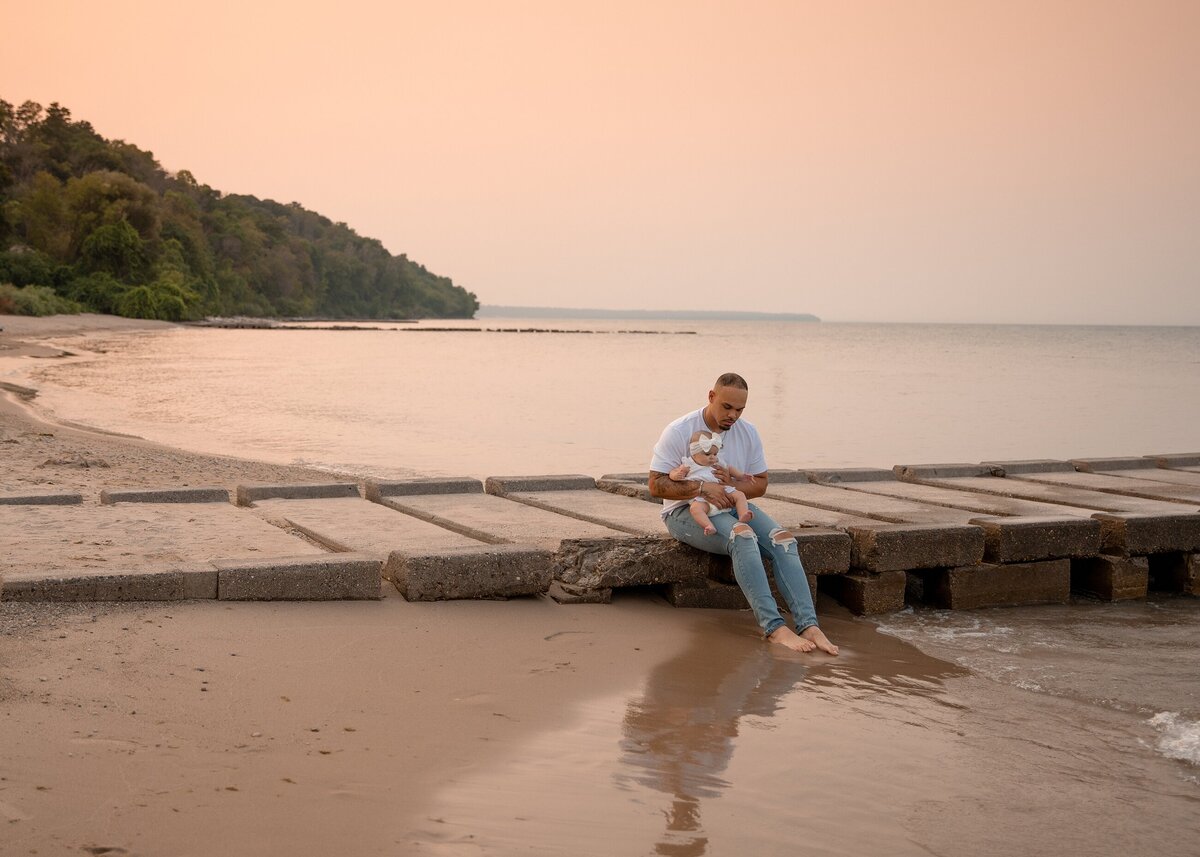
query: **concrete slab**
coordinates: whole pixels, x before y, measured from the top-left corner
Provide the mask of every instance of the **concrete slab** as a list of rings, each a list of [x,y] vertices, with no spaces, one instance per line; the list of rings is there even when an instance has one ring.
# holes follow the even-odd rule
[[[203,564],[215,557],[236,558],[322,554],[323,550],[228,503],[166,504],[146,503],[123,503],[115,505],[46,506],[8,506],[0,517],[0,551],[6,572],[54,572],[72,576],[157,570]]]
[[[1149,573],[1149,563],[1145,557],[1098,556],[1071,561],[1071,589],[1093,595],[1105,601],[1131,600],[1145,598],[1148,589]]]
[[[944,478],[913,475],[908,481],[945,488],[1087,509],[1091,512],[1175,514],[1179,511],[1177,505],[1163,501],[1132,497],[1014,477],[985,476]]]
[[[510,492],[504,495],[507,499],[558,514],[634,535],[660,535],[666,532],[660,513],[661,502],[652,503],[594,488],[578,490],[555,490]]]
[[[602,477],[597,482],[597,488],[604,491],[645,501],[661,506],[662,500],[652,497],[645,482],[639,482],[632,480],[621,480]]]
[[[2,595],[4,601],[48,602],[71,601],[164,601],[181,600],[188,597],[184,573],[177,570],[124,570],[101,573],[78,573],[47,571],[6,572]]]
[[[374,502],[379,502],[381,498],[421,495],[475,493],[483,493],[483,484],[479,480],[467,477],[433,477],[398,480],[368,480],[365,484],[365,497]]]
[[[846,490],[879,494],[918,501],[930,505],[944,505],[985,515],[1000,516],[1067,516],[1089,518],[1094,510],[957,489],[928,484],[897,481],[851,483],[842,485]]]
[[[1125,457],[1087,458],[1069,459],[1076,471],[1083,472],[1101,472],[1115,470],[1133,470],[1158,468],[1157,464],[1152,460],[1143,456],[1129,456]]]
[[[822,590],[830,592],[844,606],[857,615],[877,615],[895,612],[904,608],[906,574],[902,571],[890,571],[879,573],[872,573],[856,571],[826,579],[822,584]]]
[[[1071,575],[1071,561],[1066,559],[1039,562],[1006,564],[983,564],[932,571],[924,574],[924,589],[927,600],[944,609],[968,609],[986,607],[1027,605],[1049,603],[1066,603],[1070,598]]]
[[[387,495],[379,498],[381,504],[477,540],[492,544],[531,544],[543,549],[556,550],[563,539],[626,537],[626,533],[607,527],[550,512],[489,494],[461,493],[457,494]]]
[[[564,490],[580,490],[595,489],[596,481],[588,475],[571,475],[523,476],[489,477],[485,480],[484,489],[486,493],[502,496],[515,492],[540,492]]]
[[[749,609],[749,605],[741,589],[736,585],[707,580],[696,583],[691,582],[666,584],[661,590],[665,598],[672,606],[682,608],[717,609],[731,609],[736,610]]]
[[[1052,459],[1029,459],[1025,460],[988,461],[981,463],[986,467],[992,468],[993,474],[1001,476],[1019,474],[1061,472],[1072,472],[1075,468],[1069,461]]]
[[[889,523],[944,524],[966,524],[977,515],[971,512],[950,507],[924,504],[917,501],[878,494],[847,490],[843,488],[820,484],[769,485],[766,497],[773,499],[785,500],[831,511],[842,512]]]
[[[896,465],[892,469],[898,479],[905,481],[922,481],[930,479],[943,479],[973,477],[996,476],[1003,475],[998,472],[999,468],[973,463],[944,463],[938,464]]]
[[[1143,478],[1072,471],[1067,473],[1008,474],[1008,478],[1093,491],[1157,501],[1176,503],[1191,507],[1191,512],[1200,509],[1200,486],[1176,485],[1154,481],[1150,478]]]
[[[981,562],[984,553],[985,538],[983,529],[972,525],[877,524],[869,527],[853,527],[848,531],[851,538],[851,568],[879,572],[967,565]]]
[[[971,523],[984,529],[985,535],[984,561],[996,563],[1025,562],[1061,558],[1087,557],[1099,554],[1102,543],[1102,529],[1098,520],[1067,516],[1036,516],[1032,517],[980,517],[972,519]]]
[[[1184,486],[1200,490],[1200,472],[1195,472],[1184,470],[1177,470],[1151,467],[1147,469],[1136,469],[1093,471],[1102,475],[1126,478]]]
[[[1194,453],[1184,453],[1160,454],[1145,456],[1149,459],[1155,462],[1156,466],[1163,468],[1200,467],[1200,452]]]
[[[382,564],[378,557],[353,553],[312,555],[248,561],[243,559],[212,561],[218,575],[218,600],[370,600],[381,598]]]
[[[82,494],[70,492],[14,492],[10,493],[0,494],[0,505],[77,505],[82,503]]]
[[[843,468],[839,469],[830,469],[808,470],[804,472],[810,482],[821,484],[835,484],[882,481],[887,482],[894,482],[897,478],[894,472],[890,469],[868,468]]]
[[[217,487],[170,487],[157,489],[106,489],[101,491],[100,504],[131,503],[197,503],[218,502],[229,503],[230,497],[228,490]]]
[[[256,501],[253,513],[278,526],[293,528],[333,551],[367,553],[384,560],[394,551],[425,554],[436,551],[478,546],[483,542],[358,497],[337,497],[329,499],[297,500],[275,499]]]
[[[665,535],[660,537],[585,538],[565,539],[553,557],[552,578],[580,590],[595,590],[691,581],[697,586],[703,579],[719,577],[719,566],[729,564],[729,557],[707,553],[676,541]]]
[[[479,545],[424,554],[392,553],[384,568],[384,576],[393,583],[408,601],[421,601],[505,598],[547,592],[551,582],[551,552],[526,545]]]
[[[1183,513],[1173,515],[1159,514],[1107,514],[1099,513],[1094,516],[1100,523],[1102,530],[1102,548],[1105,553],[1120,555],[1145,555],[1170,552],[1187,552],[1200,551],[1200,515]]]
[[[238,506],[248,506],[262,500],[273,499],[310,499],[360,496],[358,483],[349,482],[337,482],[335,483],[289,484],[271,484],[259,483],[238,485],[236,489],[236,501]]]

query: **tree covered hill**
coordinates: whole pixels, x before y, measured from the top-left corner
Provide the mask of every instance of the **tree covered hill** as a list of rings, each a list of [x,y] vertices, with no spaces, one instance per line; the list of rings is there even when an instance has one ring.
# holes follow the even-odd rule
[[[216,315],[356,317],[369,318],[472,317],[478,305],[475,295],[405,257],[392,255],[379,242],[294,203],[282,204],[245,195],[226,194],[198,182],[187,170],[168,175],[150,153],[121,140],[104,140],[87,122],[73,120],[66,107],[28,102],[16,107],[0,99],[0,313],[32,305],[68,312],[72,308],[134,317],[184,320]]]

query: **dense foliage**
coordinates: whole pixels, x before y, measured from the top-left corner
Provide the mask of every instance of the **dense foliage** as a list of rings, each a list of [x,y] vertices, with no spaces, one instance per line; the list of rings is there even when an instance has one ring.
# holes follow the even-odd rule
[[[103,139],[86,121],[74,121],[65,107],[28,102],[16,107],[0,99],[0,283],[17,287],[0,292],[0,313],[8,306],[24,312],[57,311],[76,305],[87,310],[135,317],[180,320],[220,315],[392,318],[417,317],[472,317],[478,305],[474,295],[401,255],[393,256],[380,244],[301,206],[221,192],[197,182],[188,171],[168,175],[150,153],[128,143]]]

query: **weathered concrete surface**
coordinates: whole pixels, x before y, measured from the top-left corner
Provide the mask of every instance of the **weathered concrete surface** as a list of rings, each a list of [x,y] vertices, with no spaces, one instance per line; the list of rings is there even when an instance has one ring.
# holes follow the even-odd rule
[[[1136,469],[1093,471],[1101,475],[1113,477],[1121,477],[1159,483],[1165,483],[1200,490],[1200,472],[1195,472],[1152,467],[1148,469]]]
[[[1095,556],[1101,551],[1102,529],[1099,520],[1068,516],[1038,517],[975,517],[970,522],[982,528],[985,534],[984,561],[994,563],[1024,562],[1051,559]]]
[[[591,476],[573,474],[569,475],[521,476],[488,477],[485,481],[484,488],[486,493],[502,496],[515,492],[543,492],[565,490],[587,490],[596,488],[596,482]]]
[[[276,499],[290,499],[294,500],[343,497],[360,497],[358,483],[337,482],[331,483],[297,484],[265,484],[261,483],[238,485],[236,489],[236,501],[238,506],[248,506],[261,500]]]
[[[435,477],[400,480],[368,480],[365,485],[365,498],[376,503],[386,497],[420,496],[442,494],[483,493],[483,484],[479,480],[467,477]]]
[[[154,571],[205,564],[213,558],[257,558],[267,556],[321,555],[325,551],[228,503],[165,504],[147,503],[123,503],[114,505],[42,506],[6,506],[0,516],[0,560],[6,572],[53,572],[64,576],[101,575],[114,571]]]
[[[896,612],[904,607],[906,575],[904,571],[888,571],[877,573],[855,571],[847,574],[829,578],[822,584],[822,590],[831,592],[838,601],[857,615],[876,615]]]
[[[667,601],[675,607],[684,608],[717,609],[749,609],[749,605],[740,588],[735,584],[730,584],[709,580],[703,580],[698,582],[670,583],[662,586],[662,592]]]
[[[981,463],[994,471],[992,475],[1003,476],[1022,474],[1064,472],[1074,472],[1074,467],[1069,461],[1052,459],[1028,459],[1024,460],[989,461]]]
[[[851,568],[879,572],[975,564],[982,560],[985,544],[984,530],[971,525],[878,524],[870,527],[855,527],[848,530],[852,540],[851,557]]]
[[[553,559],[552,570],[554,579],[581,590],[595,590],[693,581],[697,585],[706,578],[719,578],[719,565],[729,565],[728,557],[707,553],[683,544],[668,537],[648,537],[636,538],[627,536],[622,538],[583,538],[563,540]]]
[[[511,491],[504,495],[507,499],[558,514],[634,535],[659,535],[666,532],[660,513],[661,505],[647,503],[631,497],[592,488],[579,490]]]
[[[1147,595],[1149,576],[1149,563],[1145,557],[1096,556],[1072,561],[1071,567],[1071,584],[1073,589],[1091,594],[1107,601],[1141,599]]]
[[[944,524],[966,524],[976,515],[967,511],[944,506],[928,505],[912,500],[865,492],[854,491],[823,484],[796,484],[769,487],[766,497],[800,503],[807,506],[856,515],[889,523]]]
[[[77,505],[82,503],[82,494],[67,492],[23,492],[15,493],[0,494],[0,505]]]
[[[892,470],[875,468],[841,468],[837,469],[828,469],[808,470],[804,472],[810,482],[833,485],[846,483],[873,482],[881,481],[888,482],[896,482],[896,476]]]
[[[1102,546],[1105,553],[1123,555],[1143,555],[1168,552],[1191,552],[1200,550],[1200,514],[1111,514],[1099,513],[1094,516],[1100,523],[1102,530]]]
[[[131,503],[185,503],[230,502],[230,496],[227,490],[217,487],[185,487],[179,488],[144,489],[128,489],[102,490],[100,494],[100,504]]]
[[[1155,469],[1159,466],[1152,460],[1143,456],[1130,456],[1126,457],[1090,458],[1069,459],[1076,471],[1093,473],[1117,470],[1132,470]]]
[[[317,556],[284,557],[254,561],[238,560],[213,560],[218,576],[218,599],[223,600],[327,600],[376,599],[381,597],[381,562],[378,557],[353,553],[340,553]]]
[[[558,581],[552,581],[548,590],[548,596],[559,604],[607,604],[611,602],[612,588],[607,588],[595,590],[572,586]]]
[[[981,464],[965,463],[943,463],[939,464],[896,465],[892,469],[898,479],[905,481],[922,481],[934,479],[943,479],[994,476],[1002,475],[996,467]]]
[[[1158,500],[1152,500],[1018,478],[989,476],[943,478],[937,477],[914,476],[909,481],[946,488],[1088,509],[1092,512],[1107,512],[1120,513],[1127,512],[1172,514],[1179,511],[1178,505]]]
[[[1118,495],[1182,504],[1192,507],[1191,512],[1200,508],[1200,486],[1174,485],[1143,478],[1071,471],[1066,473],[1046,473],[1009,475],[1010,478],[1052,485],[1058,485]]]
[[[394,551],[425,553],[481,545],[480,541],[384,506],[356,497],[339,497],[330,499],[300,500],[260,500],[255,503],[254,513],[279,526],[292,528],[334,551],[367,553],[384,560]]]
[[[1153,588],[1193,596],[1200,596],[1200,553],[1167,553],[1148,556],[1149,567]]]
[[[615,479],[607,477],[601,477],[597,482],[597,488],[604,491],[649,502],[659,506],[663,505],[661,499],[652,497],[645,482],[638,482],[633,480]]]
[[[383,496],[378,500],[382,504],[478,540],[493,544],[531,544],[544,549],[555,550],[563,539],[625,537],[629,534],[607,527],[557,514],[489,494],[446,494]]]
[[[1000,564],[982,564],[925,572],[925,598],[940,607],[947,609],[968,609],[986,607],[1026,605],[1048,603],[1065,603],[1069,600],[1071,583],[1071,560],[1060,559],[1030,563]]]
[[[920,483],[893,481],[851,483],[843,485],[846,490],[878,494],[918,501],[930,505],[942,505],[991,516],[1071,516],[1088,519],[1094,510],[956,489]]]
[[[212,597],[189,593],[188,578],[182,570],[125,570],[96,574],[47,571],[37,572],[6,572],[2,594],[5,601],[167,601],[196,597]]]
[[[1146,457],[1154,461],[1156,465],[1161,468],[1173,468],[1200,467],[1200,452],[1196,453],[1185,453],[1163,454],[1151,455]]]
[[[383,573],[408,601],[425,601],[471,599],[493,599],[545,593],[551,584],[551,552],[526,545],[479,545],[424,554],[396,552],[389,557]]]

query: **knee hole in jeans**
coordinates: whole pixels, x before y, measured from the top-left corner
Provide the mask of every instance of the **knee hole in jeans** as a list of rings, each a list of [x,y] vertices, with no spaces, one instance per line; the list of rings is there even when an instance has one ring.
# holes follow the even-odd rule
[[[769,535],[773,543],[779,546],[788,547],[796,544],[796,540],[793,534],[782,528],[776,528],[771,531]]]
[[[730,533],[730,539],[731,543],[736,537],[754,539],[756,537],[752,529],[747,525],[743,523],[739,523],[733,527]]]

